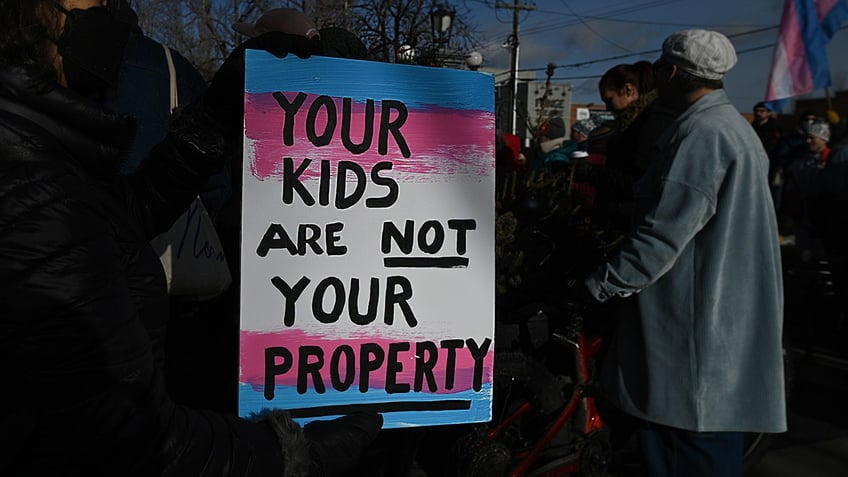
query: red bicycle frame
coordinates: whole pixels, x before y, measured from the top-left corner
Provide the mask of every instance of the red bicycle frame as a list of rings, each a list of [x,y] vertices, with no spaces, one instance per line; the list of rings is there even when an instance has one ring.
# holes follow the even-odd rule
[[[569,347],[572,351],[576,365],[576,380],[573,393],[567,403],[561,410],[552,424],[532,447],[515,453],[513,457],[519,460],[518,464],[508,475],[512,477],[523,477],[533,468],[538,459],[554,438],[575,415],[579,420],[573,427],[585,436],[606,427],[599,413],[593,396],[587,392],[590,381],[590,363],[601,347],[601,337],[594,337],[588,340],[582,330],[576,333],[575,340],[558,334],[553,335],[555,341]],[[483,443],[493,443],[505,433],[507,429],[516,424],[526,415],[533,410],[533,403],[527,400],[500,423],[486,434]],[[580,460],[575,457],[574,462],[560,466],[545,473],[547,477],[567,475],[580,471]]]

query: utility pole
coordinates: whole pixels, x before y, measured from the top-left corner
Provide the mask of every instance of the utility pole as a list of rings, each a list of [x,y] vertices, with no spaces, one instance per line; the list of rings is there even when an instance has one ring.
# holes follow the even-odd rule
[[[504,8],[513,10],[513,30],[509,41],[511,50],[511,65],[509,83],[509,88],[510,92],[509,97],[510,113],[509,120],[509,132],[516,135],[516,116],[518,89],[519,40],[519,14],[521,10],[535,10],[536,6],[519,4],[519,0],[514,0],[514,3],[511,5],[500,2],[496,3],[496,8]]]

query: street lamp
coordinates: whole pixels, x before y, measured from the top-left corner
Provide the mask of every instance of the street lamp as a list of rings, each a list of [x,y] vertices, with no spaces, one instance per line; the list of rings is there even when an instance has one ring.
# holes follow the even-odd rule
[[[483,58],[479,52],[473,51],[465,55],[449,47],[453,24],[456,13],[455,9],[449,9],[442,4],[438,4],[430,12],[432,44],[422,64],[443,67],[447,65],[457,68],[461,68],[463,63],[471,70],[476,70],[482,64]]]
[[[482,54],[477,51],[472,51],[467,55],[466,60],[466,64],[470,70],[475,71],[480,67],[483,62]]]
[[[414,63],[418,56],[418,52],[415,48],[407,44],[403,44],[405,45],[401,45],[396,54],[396,61],[403,63]]]
[[[453,20],[456,12],[453,10],[448,10],[443,5],[439,5],[430,12],[431,24],[431,31],[433,36],[434,42],[440,45],[445,45],[449,42],[450,38]]]

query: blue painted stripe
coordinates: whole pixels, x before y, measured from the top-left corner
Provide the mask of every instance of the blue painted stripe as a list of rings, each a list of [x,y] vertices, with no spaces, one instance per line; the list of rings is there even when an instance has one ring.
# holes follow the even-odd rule
[[[355,99],[396,100],[405,103],[408,108],[419,108],[429,105],[436,105],[453,109],[483,111],[494,111],[494,77],[489,74],[461,70],[354,60],[314,56],[304,60],[291,54],[283,58],[278,58],[264,51],[246,50],[245,92],[255,94],[277,91],[296,92],[337,97],[350,97]]]
[[[484,422],[491,420],[491,403],[492,389],[491,384],[484,384],[480,392],[468,391],[446,394],[411,393],[389,394],[383,390],[371,389],[366,395],[356,392],[342,393],[328,389],[326,393],[320,395],[311,391],[305,394],[292,396],[288,399],[275,400],[274,408],[291,409],[325,405],[329,402],[336,404],[358,404],[402,401],[411,402],[424,402],[458,400],[470,400],[470,408],[466,410],[448,410],[407,412],[403,411],[382,413],[384,420],[384,429],[393,428],[461,423]],[[252,386],[241,383],[239,389],[239,416],[250,417],[268,410],[269,402],[265,399],[261,390],[255,390]],[[301,425],[315,419],[296,419]],[[338,416],[322,416],[322,420],[333,418]],[[286,387],[277,387],[278,393]]]

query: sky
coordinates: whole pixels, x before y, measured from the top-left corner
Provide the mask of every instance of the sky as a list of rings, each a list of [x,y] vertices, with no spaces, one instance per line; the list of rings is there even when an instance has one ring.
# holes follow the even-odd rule
[[[598,79],[605,71],[619,63],[631,63],[644,59],[653,61],[658,57],[663,39],[675,31],[692,28],[716,30],[728,36],[737,50],[738,64],[724,77],[725,91],[739,111],[751,111],[756,102],[763,100],[771,67],[773,48],[777,39],[784,0],[534,0],[520,0],[518,4],[535,6],[534,10],[521,12],[519,19],[519,71],[536,70],[536,78],[544,81],[546,64],[557,64],[552,81],[570,83],[573,87],[572,103],[600,103],[597,88]],[[482,42],[483,67],[510,69],[510,50],[502,46],[512,33],[512,10],[503,8],[493,8],[493,0],[470,0],[478,25],[477,36]],[[844,26],[827,46],[833,86],[831,91],[848,89],[848,27]],[[823,88],[803,97],[825,97]],[[509,0],[502,0],[501,3],[514,4]],[[791,104],[785,112],[791,112]]]

